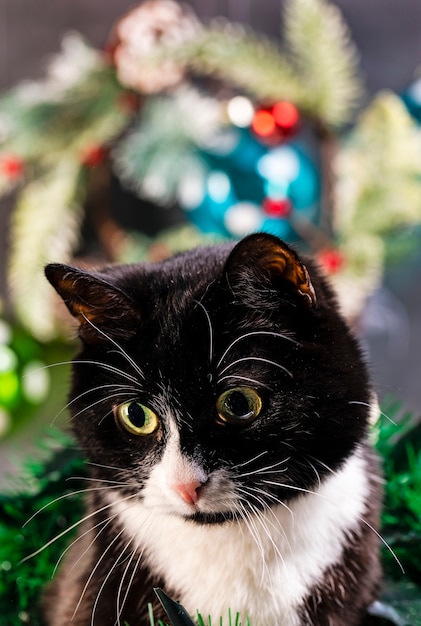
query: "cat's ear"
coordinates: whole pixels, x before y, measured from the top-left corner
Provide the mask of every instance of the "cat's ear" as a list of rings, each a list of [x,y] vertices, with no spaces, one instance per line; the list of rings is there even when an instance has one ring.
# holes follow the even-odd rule
[[[116,340],[130,338],[136,331],[140,316],[131,298],[116,286],[107,281],[104,277],[76,268],[60,264],[48,264],[45,269],[45,275],[62,299],[71,313],[79,323],[79,332],[82,339],[88,343],[100,343],[105,341],[109,338]]]
[[[265,284],[296,295],[307,305],[311,307],[316,306],[316,295],[306,267],[292,248],[275,236],[263,233],[258,233],[249,236],[238,243],[232,251],[225,266],[226,277],[231,288],[235,293],[247,293],[251,286],[258,286],[263,287]]]

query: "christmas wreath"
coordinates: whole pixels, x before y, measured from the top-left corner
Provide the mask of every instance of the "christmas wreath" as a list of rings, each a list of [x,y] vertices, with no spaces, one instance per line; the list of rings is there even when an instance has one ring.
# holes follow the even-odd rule
[[[381,92],[364,110],[358,109],[363,91],[359,73],[357,52],[339,10],[324,0],[289,0],[285,3],[284,30],[280,44],[223,19],[202,24],[190,9],[170,0],[149,0],[128,12],[114,27],[105,50],[95,50],[76,33],[65,37],[60,54],[50,62],[45,80],[23,83],[0,97],[0,195],[16,191],[10,234],[9,283],[16,314],[35,336],[46,341],[58,332],[50,291],[38,269],[50,260],[66,262],[76,254],[86,255],[87,216],[101,246],[102,259],[121,261],[161,257],[212,238],[234,238],[256,230],[266,230],[289,240],[302,241],[341,287],[344,308],[351,319],[360,313],[367,296],[380,284],[385,261],[414,249],[421,216],[421,145],[414,121],[400,96]],[[131,228],[132,219],[173,225],[170,230],[160,229],[153,238]],[[126,216],[127,190],[139,201]],[[124,203],[116,206],[117,190],[125,190]]]

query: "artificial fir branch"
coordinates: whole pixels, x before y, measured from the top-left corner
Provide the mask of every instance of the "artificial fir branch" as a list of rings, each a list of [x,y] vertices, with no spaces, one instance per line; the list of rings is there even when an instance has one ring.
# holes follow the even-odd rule
[[[236,86],[260,101],[272,102],[282,98],[300,105],[304,98],[302,84],[291,66],[276,44],[262,36],[258,36],[243,26],[231,24],[221,21],[215,21],[195,40],[181,45],[178,49],[171,47],[161,53],[179,57],[186,65],[199,74],[214,76]]]
[[[15,89],[0,102],[0,115],[9,122],[9,131],[1,144],[1,154],[17,155],[22,162],[26,184],[18,194],[11,222],[10,233],[11,245],[8,274],[12,298],[17,314],[39,339],[46,340],[54,335],[54,322],[49,292],[42,275],[42,267],[49,260],[69,261],[79,239],[87,185],[87,173],[92,161],[92,153],[96,153],[121,131],[131,113],[120,100],[126,91],[117,82],[114,70],[103,61],[96,58],[96,62],[83,65],[70,83],[64,85],[50,76],[43,92],[42,83]],[[2,185],[0,176],[0,192],[9,190],[7,185]]]
[[[44,550],[35,558],[25,560],[28,555],[37,550],[73,523],[82,513],[82,503],[79,491],[83,484],[84,466],[79,454],[75,451],[72,439],[55,430],[43,445],[42,454],[48,458],[42,461],[29,460],[21,470],[20,476],[10,481],[10,494],[0,494],[0,612],[2,623],[8,626],[21,626],[26,623],[32,626],[43,626],[44,622],[41,615],[42,591],[51,580],[52,574],[57,561],[69,542],[69,536],[63,536]],[[70,483],[66,479],[77,474],[80,478]],[[46,505],[46,510],[39,511]],[[37,511],[41,512],[34,516]]]
[[[15,308],[23,322],[34,332],[38,339],[46,340],[54,336],[55,326],[51,314],[52,309],[51,294],[41,270],[49,260],[65,262],[69,259],[78,241],[83,212],[82,207],[85,185],[83,185],[84,170],[77,161],[64,158],[41,177],[28,184],[19,197],[13,215],[11,225],[11,245],[8,270],[11,295]]]
[[[336,209],[333,225],[339,247],[347,261],[343,271],[331,278],[342,295],[346,310],[357,312],[361,309],[367,294],[373,292],[380,284],[385,260],[387,239],[395,236],[398,230],[418,224],[421,218],[421,147],[415,125],[399,97],[389,92],[379,94],[371,104],[362,114],[338,153],[334,163],[336,179],[335,192]]]
[[[52,163],[64,153],[68,154],[73,153],[82,159],[84,149],[92,145],[103,144],[113,138],[120,132],[127,122],[129,112],[119,105],[119,100],[126,91],[117,83],[113,69],[104,64],[91,71],[69,90],[65,90],[58,96],[34,102],[26,96],[24,91],[18,88],[0,102],[0,113],[8,122],[10,130],[0,145],[1,153],[19,155],[25,162],[35,162],[38,167]]]
[[[338,190],[338,201],[341,209],[336,216],[336,226],[338,230],[347,232],[349,237],[361,232],[369,232],[379,237],[398,228],[419,222],[421,215],[421,146],[415,124],[399,97],[390,92],[383,92],[378,95],[371,104],[362,114],[354,130],[343,147],[337,162]]]
[[[388,479],[385,483],[385,498],[383,516],[383,535],[399,559],[406,573],[406,577],[421,585],[421,553],[419,549],[421,541],[421,420],[409,412],[403,412],[399,402],[389,400],[385,402],[383,417],[376,429],[377,448],[383,458],[385,474]],[[394,559],[389,550],[384,552],[384,561],[387,572],[394,578],[397,574]]]
[[[359,76],[358,56],[347,27],[337,7],[323,0],[287,0],[285,14],[285,29],[284,34],[288,53],[292,65],[302,84],[302,108],[323,124],[335,127],[340,126],[349,121],[362,95],[362,86]]]
[[[180,87],[171,97],[160,95],[146,102],[137,121],[133,126],[131,132],[119,142],[112,154],[114,170],[125,185],[141,196],[152,199],[162,205],[166,205],[174,203],[180,183],[186,173],[190,172],[197,164],[196,152],[204,143],[213,139],[220,126],[221,106],[217,101],[201,94],[192,87]]]

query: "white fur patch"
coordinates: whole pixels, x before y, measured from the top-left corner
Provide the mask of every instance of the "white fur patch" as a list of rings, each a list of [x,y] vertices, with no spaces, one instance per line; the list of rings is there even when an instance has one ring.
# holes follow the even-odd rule
[[[286,507],[279,505],[259,517],[250,515],[248,525],[244,522],[202,526],[185,520],[178,513],[187,513],[190,506],[176,497],[166,483],[166,471],[177,461],[177,440],[174,436],[168,454],[152,472],[145,491],[145,498],[142,504],[120,503],[115,494],[109,493],[108,498],[134,543],[145,549],[144,557],[150,568],[165,580],[168,586],[179,590],[180,594],[177,598],[192,615],[198,610],[205,616],[210,615],[213,623],[219,623],[219,616],[226,618],[229,606],[234,614],[238,611],[244,624],[248,615],[255,626],[299,626],[298,609],[311,589],[321,580],[326,569],[339,561],[351,531],[358,527],[369,493],[366,464],[360,452],[354,453],[340,471],[327,477],[313,495],[305,493]],[[219,510],[218,497],[228,508],[235,498],[235,491],[225,475],[221,474],[211,481],[209,494],[198,500],[203,510],[210,508],[213,501],[213,510]],[[199,470],[185,459],[177,468],[188,475]]]

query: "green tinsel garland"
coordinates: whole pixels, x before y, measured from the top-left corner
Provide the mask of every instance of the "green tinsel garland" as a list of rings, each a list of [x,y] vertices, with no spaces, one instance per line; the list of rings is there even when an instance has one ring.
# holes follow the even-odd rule
[[[68,437],[55,431],[51,445],[55,450],[47,463],[33,461],[26,465],[19,480],[11,482],[12,493],[0,495],[0,613],[2,622],[8,626],[22,626],[26,624],[33,626],[42,626],[40,599],[42,595],[42,588],[51,580],[56,563],[69,541],[69,534],[65,534],[58,540],[32,558],[26,559],[45,544],[71,526],[82,516],[83,506],[80,490],[84,488],[83,479],[84,471],[83,462]],[[77,492],[74,497],[65,497],[73,492]],[[33,517],[34,513],[41,510],[40,514]]]
[[[71,535],[65,531],[80,519],[83,508],[81,492],[84,488],[84,464],[71,439],[61,433],[54,433],[51,442],[52,453],[48,462],[29,462],[12,493],[0,495],[0,614],[6,626],[43,626],[40,603],[43,587],[49,582]],[[383,458],[386,482],[382,535],[396,556],[385,546],[383,550],[383,559],[386,576],[383,599],[398,611],[400,621],[392,622],[382,619],[376,623],[421,626],[421,484],[421,423],[408,414],[401,415],[400,405],[390,403],[375,429],[374,435],[378,450]],[[58,539],[42,551],[38,550],[57,535]],[[210,626],[199,616],[199,624]],[[404,575],[396,561],[396,557],[402,566]],[[35,552],[34,558],[26,558]]]

